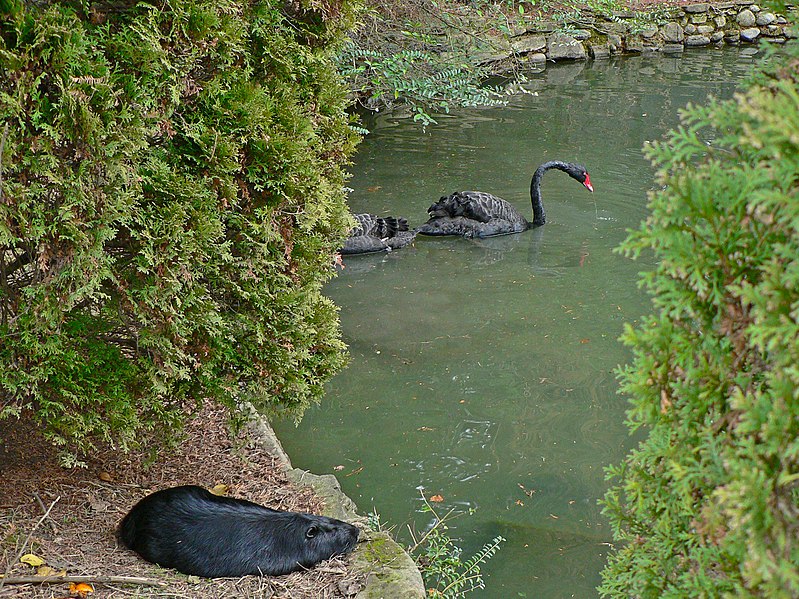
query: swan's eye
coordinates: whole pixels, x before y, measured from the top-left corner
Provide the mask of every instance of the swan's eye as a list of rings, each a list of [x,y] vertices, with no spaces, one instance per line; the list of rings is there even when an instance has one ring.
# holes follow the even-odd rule
[[[306,538],[310,538],[308,539],[314,538],[317,534],[318,530],[317,526],[313,525],[307,529],[306,534]]]

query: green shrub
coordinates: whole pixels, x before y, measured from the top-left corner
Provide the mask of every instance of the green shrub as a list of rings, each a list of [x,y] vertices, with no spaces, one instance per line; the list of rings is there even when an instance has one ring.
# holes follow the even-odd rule
[[[629,425],[647,431],[649,436],[608,477],[615,482],[604,499],[619,544],[603,574],[602,595],[618,597],[799,597],[799,188],[799,51],[792,46],[789,56],[752,81],[734,100],[689,108],[682,114],[682,125],[663,143],[653,144],[648,153],[658,169],[659,190],[650,195],[651,216],[624,242],[622,250],[633,257],[653,250],[658,266],[641,280],[652,296],[654,311],[636,328],[627,328],[623,339],[634,351],[634,362],[620,372],[622,391],[630,397]]]
[[[281,411],[297,416],[321,395],[323,382],[345,361],[335,306],[319,292],[329,275],[334,254],[350,225],[344,197],[345,166],[357,140],[345,110],[345,94],[329,58],[350,23],[350,7],[342,1],[267,1],[255,3],[174,0],[165,5],[142,2],[1,4],[0,32],[0,314],[0,416],[11,416],[31,408],[54,442],[85,451],[98,438],[127,447],[143,429],[171,429],[194,404],[210,398],[233,408],[240,399],[252,400],[260,411]]]

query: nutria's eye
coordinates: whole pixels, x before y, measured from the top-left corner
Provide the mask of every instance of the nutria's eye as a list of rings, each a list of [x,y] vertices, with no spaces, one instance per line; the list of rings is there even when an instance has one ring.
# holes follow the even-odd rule
[[[313,525],[307,529],[306,533],[306,537],[310,539],[315,537],[318,531],[318,530],[317,526]]]

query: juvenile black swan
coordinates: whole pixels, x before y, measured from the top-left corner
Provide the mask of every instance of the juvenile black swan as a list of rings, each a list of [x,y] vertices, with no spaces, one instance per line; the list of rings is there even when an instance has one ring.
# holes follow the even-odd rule
[[[416,232],[409,230],[407,220],[403,218],[387,217],[380,217],[370,214],[355,214],[357,225],[350,231],[349,236],[341,250],[340,254],[347,255],[369,253],[403,248],[414,240]]]
[[[589,175],[582,165],[560,161],[549,161],[539,166],[532,177],[530,191],[534,219],[530,223],[518,210],[505,200],[488,193],[476,191],[465,191],[455,192],[448,196],[443,196],[428,209],[429,220],[417,229],[418,233],[426,235],[455,235],[479,238],[520,232],[545,224],[545,214],[540,192],[540,184],[544,173],[551,169],[561,170],[593,192]]]

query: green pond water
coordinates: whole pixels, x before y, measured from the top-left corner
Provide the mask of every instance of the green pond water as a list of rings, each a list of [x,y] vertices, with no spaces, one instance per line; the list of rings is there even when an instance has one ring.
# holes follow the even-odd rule
[[[638,273],[652,266],[644,260],[632,261],[612,251],[646,215],[646,192],[654,186],[652,169],[641,148],[678,124],[678,111],[689,102],[704,102],[709,94],[728,99],[758,58],[754,50],[702,50],[677,57],[657,56],[558,65],[529,76],[528,94],[512,98],[506,107],[468,110],[438,117],[439,124],[424,131],[408,120],[381,114],[373,121],[352,168],[350,204],[353,211],[405,216],[413,226],[423,223],[428,206],[441,195],[460,189],[487,190],[510,201],[531,219],[529,184],[535,166],[552,158],[583,162],[592,176],[594,195],[560,171],[551,171],[543,178],[542,193],[548,224],[521,234],[480,240],[419,237],[413,246],[388,254],[347,257],[344,270],[325,289],[340,307],[343,332],[351,352],[351,364],[330,382],[322,406],[309,410],[301,424],[274,423],[294,465],[318,473],[334,473],[362,513],[376,511],[402,541],[409,541],[408,527],[422,532],[432,519],[422,511],[421,493],[444,498],[436,506],[442,513],[454,507],[461,515],[451,522],[449,531],[468,557],[498,534],[508,540],[483,569],[486,587],[474,597],[593,597],[613,538],[598,503],[606,488],[603,467],[619,462],[636,441],[624,426],[626,400],[618,395],[614,369],[631,357],[618,340],[624,323],[634,323],[649,310],[649,300],[637,286]]]

